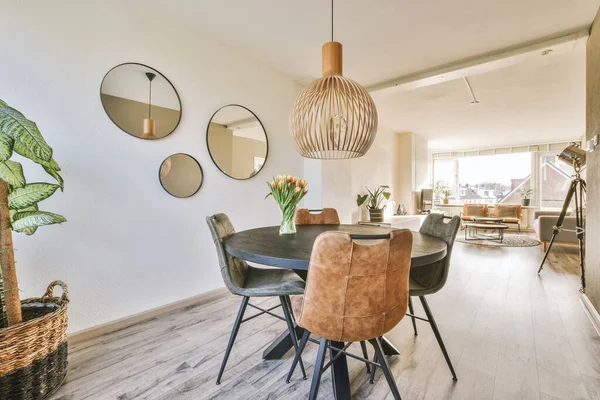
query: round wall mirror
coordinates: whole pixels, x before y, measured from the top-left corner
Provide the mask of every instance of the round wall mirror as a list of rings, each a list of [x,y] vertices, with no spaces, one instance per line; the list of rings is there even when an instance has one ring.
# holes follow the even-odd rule
[[[219,109],[212,117],[207,128],[207,144],[212,160],[221,171],[232,178],[241,180],[248,179],[256,175],[263,167],[268,154],[268,142],[266,133],[262,124],[255,114],[245,107],[238,105],[228,105]]]
[[[101,84],[100,93],[102,104],[108,116],[120,129],[129,134],[136,137],[149,140],[159,139],[167,136],[175,130],[181,120],[181,103],[177,92],[169,80],[155,69],[136,63],[125,63],[115,67],[106,74]]]
[[[201,188],[203,181],[203,172],[201,167],[196,159],[187,154],[182,153],[178,153],[170,156],[163,161],[159,170],[159,179],[162,186],[167,192],[173,196],[180,198],[185,198],[193,195]]]

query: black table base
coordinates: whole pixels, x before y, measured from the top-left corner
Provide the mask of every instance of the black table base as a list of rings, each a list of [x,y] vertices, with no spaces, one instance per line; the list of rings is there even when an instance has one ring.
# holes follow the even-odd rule
[[[336,400],[351,399],[351,393],[347,361],[346,355],[341,355],[331,364],[333,388]],[[281,334],[263,353],[263,359],[269,360],[280,359],[293,347],[291,337],[287,331]],[[382,341],[382,347],[386,355],[400,355],[398,349],[387,339],[383,336]],[[303,337],[304,329],[296,325],[296,331],[297,337]],[[342,349],[344,346],[344,342],[331,342],[331,346]],[[331,358],[335,356],[332,353]]]

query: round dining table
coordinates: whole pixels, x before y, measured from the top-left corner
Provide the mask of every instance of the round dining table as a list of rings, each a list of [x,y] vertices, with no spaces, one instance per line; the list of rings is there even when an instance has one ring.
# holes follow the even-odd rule
[[[286,235],[279,235],[279,226],[262,227],[234,233],[225,239],[225,247],[228,253],[235,257],[251,262],[269,266],[293,269],[301,278],[306,279],[313,245],[317,236],[326,231],[339,231],[349,233],[353,240],[386,239],[393,228],[365,225],[298,225],[296,234]],[[411,257],[411,269],[431,264],[443,259],[447,253],[446,243],[441,239],[413,231],[413,245]],[[336,399],[351,399],[349,376],[346,357],[343,353],[331,364],[334,390]],[[292,342],[287,329],[263,353],[263,359],[278,359],[283,357],[287,351],[292,348]],[[384,352],[388,355],[396,355],[400,352],[384,337],[382,341]],[[331,347],[342,349],[345,343],[331,342]],[[301,327],[296,326],[297,337],[301,337],[304,331]]]

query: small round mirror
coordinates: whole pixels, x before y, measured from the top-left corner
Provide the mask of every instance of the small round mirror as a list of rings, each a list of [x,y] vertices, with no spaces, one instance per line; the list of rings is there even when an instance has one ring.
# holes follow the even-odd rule
[[[103,107],[109,117],[120,129],[129,134],[136,137],[149,140],[159,139],[167,136],[173,132],[180,122],[181,116],[181,105],[179,97],[175,89],[168,79],[156,70],[145,65],[134,63],[126,63],[117,66],[110,70],[104,78],[101,85],[100,94]]]
[[[256,175],[263,167],[268,154],[268,142],[266,133],[262,124],[255,114],[245,107],[238,105],[229,105],[221,108],[212,116],[207,129],[207,144],[212,160],[221,171],[232,178],[241,180],[248,179]]]
[[[203,182],[203,172],[201,167],[196,159],[187,154],[182,153],[178,153],[170,156],[163,161],[159,170],[159,178],[162,186],[170,195],[180,198],[185,198],[194,195],[200,188]]]

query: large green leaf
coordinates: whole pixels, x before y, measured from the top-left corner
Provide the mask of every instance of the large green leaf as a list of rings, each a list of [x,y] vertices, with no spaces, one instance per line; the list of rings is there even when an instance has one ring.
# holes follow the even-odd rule
[[[14,142],[14,151],[19,154],[29,159],[42,166],[47,173],[55,179],[56,179],[59,184],[62,192],[64,188],[64,183],[63,179],[57,171],[60,171],[61,169],[57,162],[53,159],[47,161],[37,158],[29,149],[19,142]]]
[[[0,163],[0,178],[6,182],[14,187],[19,188],[25,186],[25,182],[26,183],[21,164],[13,161],[8,160]]]
[[[4,107],[7,106],[7,103],[5,102],[1,99],[0,100],[0,107]]]
[[[49,212],[37,211],[17,212],[13,217],[12,227],[14,231],[29,233],[26,231],[40,226],[63,223],[67,221],[63,216]]]
[[[25,211],[37,211],[39,210],[37,204],[32,206],[25,209],[19,210],[9,210],[10,213],[11,223],[15,221],[15,215],[19,214],[20,212],[21,216],[23,216]],[[37,228],[38,227],[33,227],[31,228],[27,228],[21,231],[21,232],[25,233],[29,236],[36,232]]]
[[[22,144],[25,148],[37,158],[49,162],[52,158],[52,150],[43,138],[36,124],[28,119],[22,114],[16,110],[8,106],[4,106],[0,108],[0,131],[8,135],[14,139],[16,143]],[[21,154],[29,158],[26,154]],[[19,152],[16,147],[15,151]]]
[[[60,171],[61,169],[57,162],[53,159],[52,158],[47,166],[48,167],[53,170],[56,171]],[[41,164],[45,166],[47,165]]]
[[[44,166],[44,170],[55,179],[56,179],[58,183],[61,190],[62,192],[64,189],[64,181],[62,177],[58,172],[58,171],[52,169],[48,167]]]
[[[15,210],[11,209],[9,211],[11,220],[11,224],[14,220],[14,216],[18,213],[22,213],[26,211],[39,211],[38,204],[31,206],[24,209],[19,210]]]
[[[52,184],[41,182],[43,183],[36,183],[26,184],[23,188],[14,188],[8,196],[8,205],[10,209],[21,210],[36,204],[41,201],[51,196],[59,187],[59,185]]]
[[[44,160],[38,157],[27,147],[23,143],[15,142],[14,145],[14,151],[19,154],[29,159],[38,164],[51,169],[58,171],[60,171],[60,167],[57,162],[53,159],[49,160]]]
[[[0,161],[5,161],[12,157],[14,140],[6,134],[0,133]]]

